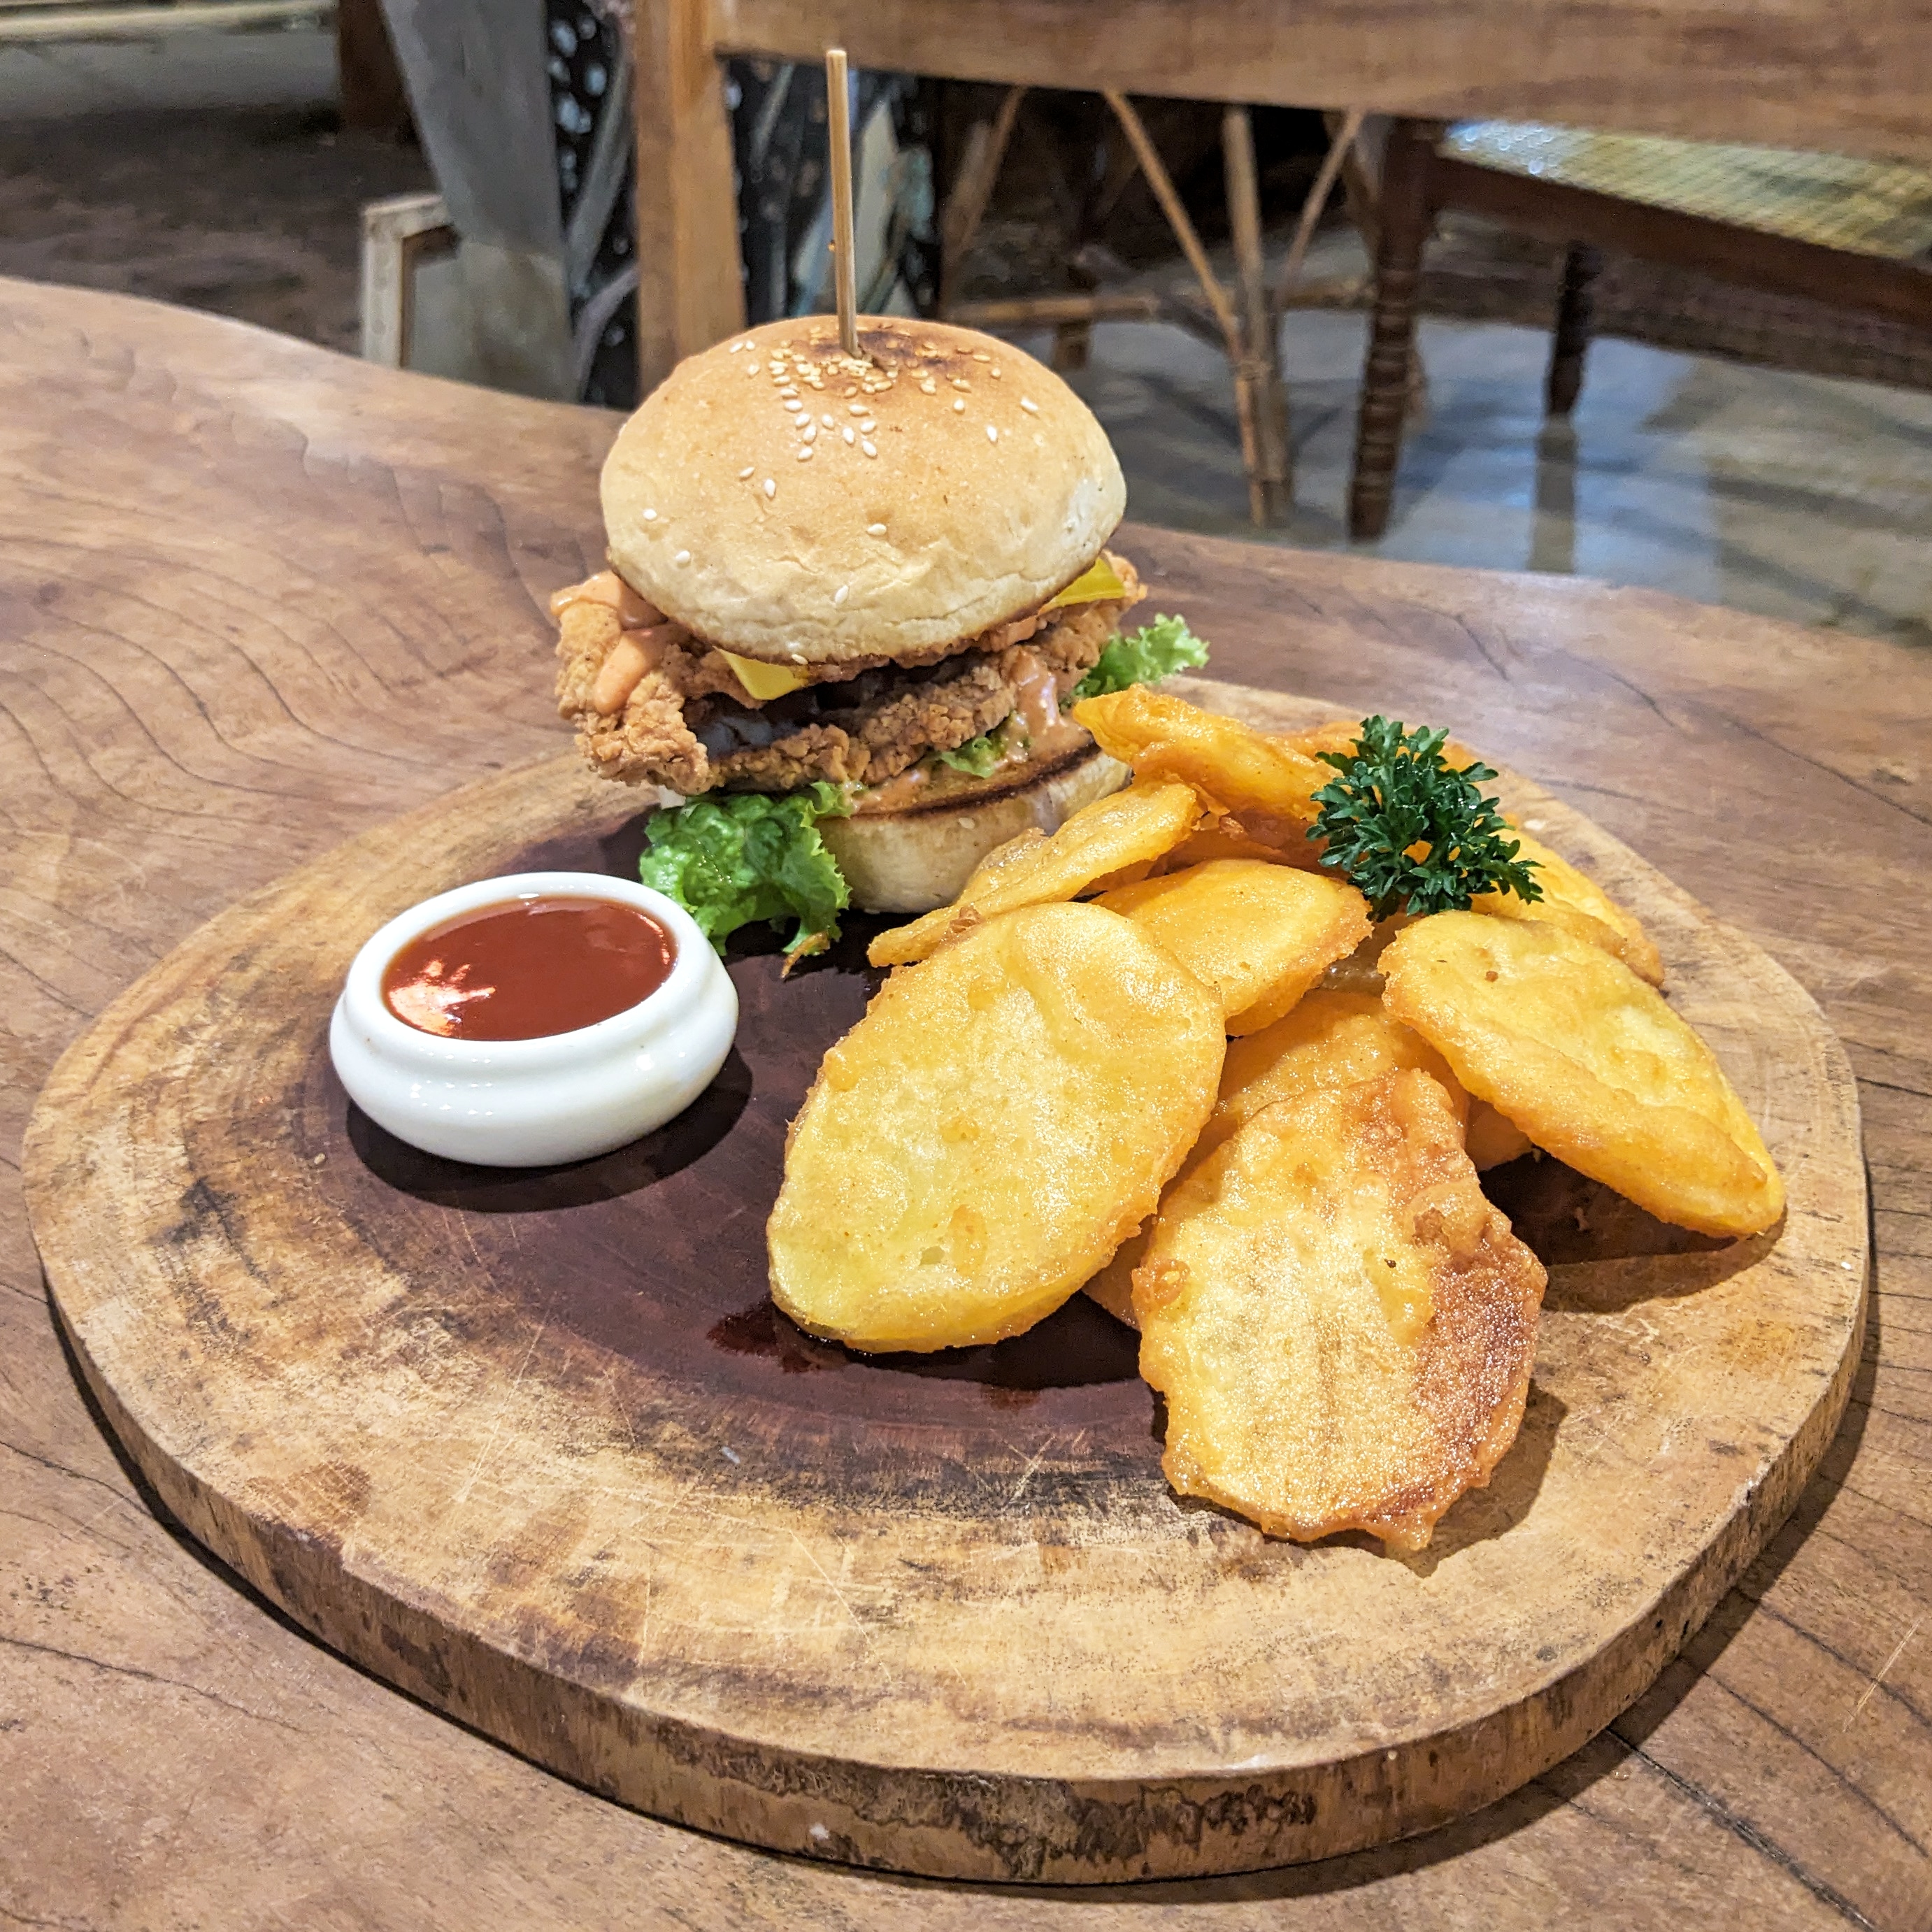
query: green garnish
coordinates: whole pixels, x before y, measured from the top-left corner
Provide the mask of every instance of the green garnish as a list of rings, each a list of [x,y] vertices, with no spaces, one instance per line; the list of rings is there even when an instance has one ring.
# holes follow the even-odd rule
[[[848,815],[851,806],[838,786],[820,780],[801,790],[780,796],[746,794],[706,797],[653,813],[646,829],[650,844],[640,861],[640,880],[682,904],[721,955],[726,939],[743,924],[797,917],[798,931],[784,950],[791,962],[824,950],[838,936],[838,915],[850,902],[848,884],[816,827],[823,817]]]
[[[989,734],[982,734],[950,750],[937,750],[933,755],[940,764],[981,778],[990,776],[1004,754],[1003,746]]]
[[[1403,910],[1418,915],[1468,908],[1476,896],[1510,891],[1532,904],[1544,896],[1531,872],[1535,861],[1521,860],[1494,797],[1483,797],[1477,785],[1498,775],[1479,762],[1457,770],[1442,755],[1447,732],[1425,728],[1407,733],[1401,722],[1375,716],[1364,721],[1355,751],[1317,754],[1340,775],[1312,795],[1321,812],[1310,836],[1327,841],[1322,863],[1340,871],[1369,898],[1372,916],[1379,921]]]
[[[1120,691],[1135,685],[1156,682],[1178,670],[1205,665],[1208,648],[1178,616],[1156,616],[1153,622],[1134,633],[1116,638],[1106,646],[1096,662],[1069,693],[1066,704]]]

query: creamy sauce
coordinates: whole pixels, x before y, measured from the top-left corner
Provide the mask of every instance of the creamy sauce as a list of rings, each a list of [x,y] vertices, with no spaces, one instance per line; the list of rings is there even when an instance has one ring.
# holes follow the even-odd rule
[[[665,614],[612,570],[605,570],[580,583],[554,592],[548,602],[552,619],[560,619],[566,610],[576,604],[600,605],[615,610],[624,630],[647,630],[665,622]]]
[[[893,811],[913,802],[928,783],[928,774],[922,766],[915,764],[892,778],[864,791],[856,808],[856,815]]]
[[[602,716],[614,716],[622,710],[644,676],[660,664],[680,630],[668,622],[645,631],[626,630],[617,640],[600,666],[592,694],[592,707]]]

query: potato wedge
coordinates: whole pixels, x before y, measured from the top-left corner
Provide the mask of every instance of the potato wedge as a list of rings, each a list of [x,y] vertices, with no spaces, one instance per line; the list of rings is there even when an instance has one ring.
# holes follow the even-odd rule
[[[1212,1108],[1225,1046],[1218,1001],[1130,920],[1094,905],[1060,904],[1031,907],[982,923],[925,962],[890,977],[858,1024],[830,1052],[789,1135],[783,1183],[767,1227],[771,1286],[776,1305],[805,1329],[866,1352],[923,1351],[990,1342],[1027,1329],[1067,1299],[1153,1209]]]
[[[1268,1028],[1229,1043],[1215,1110],[1162,1198],[1161,1211],[1196,1169],[1263,1108],[1318,1090],[1341,1087],[1408,1066],[1428,1072],[1444,1088],[1460,1124],[1469,1112],[1470,1101],[1441,1056],[1414,1032],[1388,1016],[1378,994],[1315,990],[1307,993],[1289,1012]],[[1138,1327],[1132,1300],[1132,1273],[1142,1260],[1154,1223],[1124,1241],[1110,1262],[1084,1286],[1086,1292],[1120,1320]]]
[[[1223,1001],[1227,1032],[1236,1036],[1258,1031],[1288,1010],[1328,966],[1351,953],[1370,931],[1366,902],[1358,891],[1343,881],[1287,866],[1247,860],[1222,860],[1120,887],[1095,902],[1136,920]]]
[[[1074,813],[1048,838],[1028,833],[991,853],[970,877],[958,901],[877,936],[867,954],[874,965],[898,965],[925,960],[950,939],[982,921],[1023,907],[1072,899],[1094,884],[1142,861],[1155,859],[1188,835],[1199,820],[1202,808],[1191,789],[1180,784],[1135,784],[1096,800]]]
[[[1611,953],[1556,925],[1465,911],[1420,920],[1394,939],[1381,957],[1388,1010],[1439,1049],[1472,1096],[1489,1102],[1544,1150],[1665,1220],[1713,1235],[1746,1235],[1773,1226],[1784,1209],[1784,1186],[1760,1135],[1709,1048],[1653,988]]]
[[[1139,686],[1077,703],[1072,714],[1109,754],[1132,766],[1137,784],[1177,780],[1191,784],[1216,810],[1240,814],[1257,813],[1306,826],[1318,815],[1312,794],[1335,776],[1332,770],[1287,743],[1234,720]]]
[[[1612,954],[1652,986],[1662,986],[1665,975],[1661,956],[1634,915],[1623,908],[1588,877],[1511,821],[1510,831],[1520,847],[1519,856],[1536,862],[1535,878],[1544,896],[1538,901],[1528,902],[1514,893],[1486,893],[1474,899],[1471,910],[1493,916],[1556,924]]]
[[[1486,1101],[1472,1101],[1466,1132],[1466,1148],[1479,1173],[1534,1152],[1534,1144],[1523,1132]]]
[[[1173,1487],[1239,1511],[1270,1534],[1308,1541],[1346,1529],[1364,1529],[1400,1549],[1421,1548],[1457,1496],[1486,1482],[1521,1424],[1545,1270],[1481,1193],[1447,1093],[1424,1072],[1405,1069],[1265,1106],[1172,1192],[1133,1278],[1143,1377],[1167,1398],[1166,1472]]]
[[[1283,742],[1310,758],[1317,758],[1321,752],[1350,753],[1356,750],[1360,741],[1360,722],[1337,718],[1306,730],[1285,734]],[[1442,748],[1444,759],[1451,767],[1460,770],[1482,760],[1478,752],[1452,739],[1445,740]]]

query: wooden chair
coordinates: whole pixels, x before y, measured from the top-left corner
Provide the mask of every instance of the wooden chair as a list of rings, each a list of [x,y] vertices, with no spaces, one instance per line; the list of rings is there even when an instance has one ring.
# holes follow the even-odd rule
[[[1268,286],[1251,113],[1246,105],[1229,104],[1222,111],[1221,142],[1236,275],[1232,292],[1220,280],[1138,112],[1119,90],[1100,90],[1127,141],[1132,168],[1116,170],[1115,187],[1124,186],[1134,167],[1143,173],[1194,275],[1207,311],[1147,290],[1072,292],[962,304],[950,298],[959,266],[975,237],[995,184],[1028,87],[1008,88],[994,116],[972,128],[956,181],[942,217],[942,313],[950,320],[986,328],[1052,326],[1055,330],[1055,367],[1084,364],[1087,335],[1095,321],[1168,320],[1207,337],[1226,352],[1232,374],[1252,520],[1262,526],[1290,502],[1292,487],[1288,400],[1280,364],[1278,316],[1295,298],[1294,280],[1310,233],[1344,160],[1352,155],[1361,116],[1348,116],[1336,128],[1330,154],[1306,201],[1298,238],[1276,287]]]
[[[1382,169],[1374,308],[1362,388],[1349,508],[1350,536],[1372,540],[1386,530],[1405,416],[1423,249],[1438,214],[1460,208],[1568,248],[1546,386],[1550,413],[1567,415],[1579,395],[1590,330],[1592,286],[1606,248],[1774,294],[1802,297],[1932,330],[1932,175],[1916,167],[1835,155],[1604,134],[1534,124],[1398,120],[1391,128]]]

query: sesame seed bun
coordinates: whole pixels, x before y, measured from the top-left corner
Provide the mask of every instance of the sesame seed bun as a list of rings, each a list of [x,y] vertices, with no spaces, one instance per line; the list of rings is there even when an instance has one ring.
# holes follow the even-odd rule
[[[992,850],[1033,827],[1051,835],[1071,814],[1126,783],[1129,770],[1089,742],[976,780],[956,775],[911,802],[897,808],[819,820],[818,830],[848,883],[854,907],[868,912],[923,913],[956,899],[974,867]]]
[[[862,362],[844,356],[830,316],[765,324],[683,362],[621,429],[602,472],[610,561],[641,595],[701,638],[750,658],[811,664],[925,655],[1030,613],[1084,572],[1123,515],[1125,483],[1109,442],[1094,416],[1058,376],[1010,345],[970,329],[906,318],[861,317]]]

